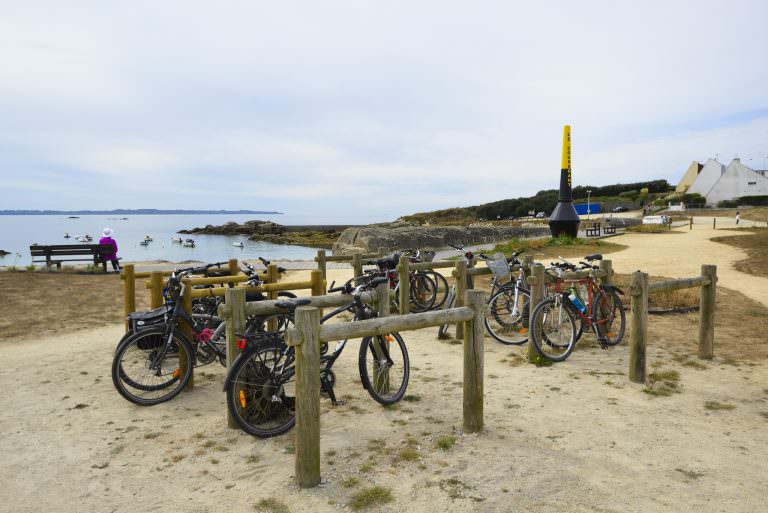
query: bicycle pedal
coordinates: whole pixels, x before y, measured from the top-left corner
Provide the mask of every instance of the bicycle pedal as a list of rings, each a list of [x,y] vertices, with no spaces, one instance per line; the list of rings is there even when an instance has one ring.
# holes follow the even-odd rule
[[[604,337],[600,338],[598,338],[598,343],[601,349],[606,350],[608,349],[608,339]]]

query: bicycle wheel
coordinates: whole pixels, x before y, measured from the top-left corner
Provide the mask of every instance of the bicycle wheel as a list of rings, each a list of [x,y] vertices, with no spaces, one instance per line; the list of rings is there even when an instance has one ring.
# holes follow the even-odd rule
[[[371,337],[365,337],[362,341],[359,353],[359,370],[362,383],[373,399],[382,404],[391,404],[397,402],[403,397],[409,381],[409,360],[406,345],[399,333],[394,333],[386,335]]]
[[[612,290],[608,290],[596,295],[592,312],[592,318],[597,330],[598,336],[603,339],[604,343],[610,346],[617,345],[622,339],[624,335],[626,322],[625,312],[620,298],[616,291]]]
[[[454,307],[456,295],[456,290],[453,286],[450,291],[447,299],[445,305],[445,309],[449,309]],[[438,333],[438,338],[442,339],[446,337],[450,324],[444,324],[439,326]]]
[[[491,297],[485,312],[484,323],[489,334],[499,342],[509,345],[521,345],[527,342],[529,330],[530,302],[529,292],[520,288],[510,287],[501,289]]]
[[[239,356],[229,373],[226,385],[227,403],[228,409],[240,428],[251,435],[263,438],[277,436],[290,430],[295,424],[295,364],[293,351],[278,343],[268,342],[252,346]]]
[[[190,378],[195,361],[193,349],[190,344],[180,332],[174,330],[169,348],[163,348],[165,341],[165,329],[148,329],[136,333],[121,343],[115,353],[112,366],[112,378],[114,386],[123,397],[136,404],[146,406],[168,401],[180,393]],[[186,368],[182,371],[180,367],[181,358],[187,360]]]
[[[415,313],[427,311],[431,309],[436,299],[436,285],[434,281],[424,273],[416,273],[411,280],[410,285],[410,294],[411,306],[410,310]]]
[[[541,301],[534,309],[531,320],[531,340],[538,353],[553,361],[563,361],[570,355],[573,350],[576,340],[576,331],[574,319],[569,309],[565,307],[563,298],[559,296],[554,296]]]
[[[446,278],[438,272],[433,270],[428,270],[423,273],[434,281],[436,286],[436,298],[432,308],[434,310],[441,308],[447,299],[450,292],[450,287]]]

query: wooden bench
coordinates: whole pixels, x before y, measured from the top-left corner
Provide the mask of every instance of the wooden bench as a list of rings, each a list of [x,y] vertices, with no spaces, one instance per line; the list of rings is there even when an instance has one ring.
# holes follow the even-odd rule
[[[603,226],[603,234],[615,234],[616,232],[616,226],[611,223],[609,223]]]
[[[593,222],[585,224],[585,233],[587,237],[594,236],[600,236],[600,222]]]
[[[45,262],[46,266],[56,265],[59,270],[61,267],[61,263],[65,261],[91,261],[95,265],[101,264],[104,260],[104,255],[111,254],[114,250],[114,246],[107,244],[73,244],[71,245],[31,245],[30,248],[33,263],[38,262]]]

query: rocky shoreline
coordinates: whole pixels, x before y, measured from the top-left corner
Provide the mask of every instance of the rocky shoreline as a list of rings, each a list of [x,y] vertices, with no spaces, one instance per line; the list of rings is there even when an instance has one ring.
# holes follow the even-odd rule
[[[267,242],[277,244],[289,244],[313,247],[330,248],[338,240],[342,233],[350,225],[286,226],[267,221],[254,220],[239,224],[232,221],[220,226],[208,225],[187,230],[181,230],[177,233],[186,234],[208,234],[234,236],[239,235],[247,236],[249,240]]]

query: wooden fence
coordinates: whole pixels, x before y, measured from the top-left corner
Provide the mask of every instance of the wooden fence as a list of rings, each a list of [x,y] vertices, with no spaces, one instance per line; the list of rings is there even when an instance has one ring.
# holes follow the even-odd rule
[[[323,279],[327,279],[327,262],[346,263],[351,263],[353,268],[354,276],[358,276],[362,274],[362,270],[363,262],[370,259],[379,258],[383,257],[387,251],[381,247],[378,253],[359,254],[334,256],[332,255],[326,255],[326,250],[318,250],[317,256],[313,259],[317,264],[317,269],[321,271]]]
[[[646,383],[646,350],[648,335],[648,294],[678,290],[686,288],[700,287],[700,301],[698,347],[698,358],[703,359],[713,359],[714,333],[714,321],[717,275],[715,265],[701,265],[701,275],[693,278],[681,279],[649,284],[648,279],[648,274],[636,270],[632,275],[632,283],[630,288],[632,319],[632,325],[630,333],[629,380],[633,382],[640,383]]]

